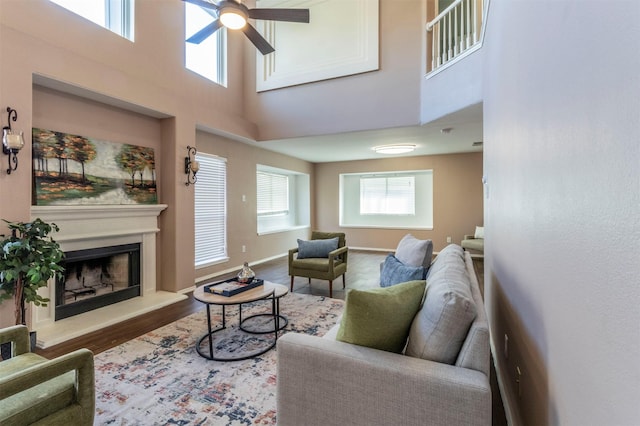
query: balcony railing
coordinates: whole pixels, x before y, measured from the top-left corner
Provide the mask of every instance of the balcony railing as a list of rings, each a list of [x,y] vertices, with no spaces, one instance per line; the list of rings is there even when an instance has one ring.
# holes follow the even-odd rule
[[[456,0],[426,25],[429,50],[428,55],[427,73],[431,73],[450,63],[455,59],[467,54],[480,46],[483,15],[483,0]]]

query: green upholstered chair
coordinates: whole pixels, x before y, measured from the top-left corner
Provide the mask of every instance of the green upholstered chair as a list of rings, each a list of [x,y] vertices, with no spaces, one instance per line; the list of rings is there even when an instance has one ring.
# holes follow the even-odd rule
[[[81,349],[51,360],[45,358],[29,351],[29,335],[27,327],[22,324],[0,330],[0,343],[13,342],[12,358],[0,361],[0,424],[4,426],[33,424],[40,425],[93,425],[95,405],[94,365],[92,352],[87,349]]]
[[[348,247],[346,245],[345,233],[312,231],[311,240],[338,238],[338,248],[330,252],[327,258],[311,258],[297,259],[298,248],[289,249],[289,274],[291,277],[291,291],[293,291],[294,280],[294,276],[307,277],[310,284],[311,278],[329,281],[329,296],[332,297],[332,284],[335,279],[342,275],[343,289],[345,286],[345,274],[347,270]]]

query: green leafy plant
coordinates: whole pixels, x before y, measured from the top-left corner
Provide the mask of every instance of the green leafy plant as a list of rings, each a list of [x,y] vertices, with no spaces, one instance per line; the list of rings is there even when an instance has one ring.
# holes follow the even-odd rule
[[[4,220],[11,231],[11,235],[0,235],[0,294],[0,301],[13,298],[15,302],[15,324],[25,324],[26,303],[33,303],[37,306],[47,306],[49,299],[45,298],[38,294],[38,289],[47,286],[48,280],[52,278],[62,278],[63,268],[60,264],[64,257],[64,253],[60,248],[59,244],[49,236],[50,233],[59,231],[59,227],[54,223],[49,224],[38,218],[30,222],[12,222]]]

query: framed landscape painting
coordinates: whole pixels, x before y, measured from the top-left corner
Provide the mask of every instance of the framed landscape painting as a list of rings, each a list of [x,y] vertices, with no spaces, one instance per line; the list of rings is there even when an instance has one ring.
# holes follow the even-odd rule
[[[33,205],[73,205],[94,204],[103,205],[136,204],[157,204],[157,198],[155,161],[153,148],[109,142],[45,129],[33,128],[32,135],[33,184],[34,182]]]

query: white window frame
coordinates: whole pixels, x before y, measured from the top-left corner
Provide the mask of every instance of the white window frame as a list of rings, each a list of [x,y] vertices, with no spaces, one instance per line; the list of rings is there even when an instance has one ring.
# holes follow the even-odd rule
[[[203,268],[229,260],[227,246],[227,159],[210,154],[198,152],[194,158],[200,163],[200,168],[196,176],[197,180],[194,191],[194,216],[195,254],[194,263],[196,269]]]
[[[281,232],[310,227],[310,180],[309,175],[304,173],[258,164],[256,167],[256,199],[257,231],[258,235],[262,235]],[[258,184],[259,174],[287,176],[287,209],[280,208],[264,209],[258,214]]]
[[[366,228],[399,229],[410,229],[433,230],[433,170],[410,170],[408,171],[354,173],[340,174],[339,191],[339,225],[343,227]],[[391,211],[381,211],[377,213],[362,212],[360,207],[361,195],[360,180],[373,177],[377,178],[408,177],[413,177],[415,183],[414,188],[414,212],[399,213]]]
[[[82,17],[131,41],[134,41],[135,6],[134,4],[135,0],[49,0],[52,2]]]
[[[185,41],[185,68],[223,87],[227,87],[227,31],[226,27],[222,27],[209,37],[199,44],[189,43]],[[185,40],[194,34],[212,21],[217,19],[217,12],[186,2],[185,3]]]

